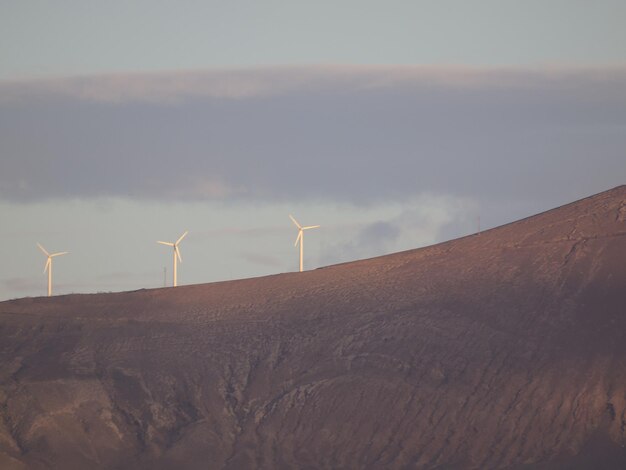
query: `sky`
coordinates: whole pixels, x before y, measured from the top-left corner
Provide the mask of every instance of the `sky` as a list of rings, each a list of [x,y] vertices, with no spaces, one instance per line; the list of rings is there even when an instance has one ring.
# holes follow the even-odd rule
[[[297,231],[287,216],[292,213],[302,224],[322,226],[305,234],[305,269],[420,247],[494,227],[626,183],[626,4],[622,1],[320,1],[316,2],[284,1],[137,1],[133,2],[31,1],[0,3],[0,299],[46,295],[45,257],[36,247],[37,241],[49,250],[71,252],[54,260],[54,294],[131,290],[172,284],[171,252],[156,240],[173,241],[189,229],[180,249],[179,284],[210,282],[298,270]]]

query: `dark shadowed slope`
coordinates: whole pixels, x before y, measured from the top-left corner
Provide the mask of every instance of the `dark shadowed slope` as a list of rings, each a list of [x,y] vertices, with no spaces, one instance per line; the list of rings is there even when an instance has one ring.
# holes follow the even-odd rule
[[[0,302],[0,468],[187,468],[559,468],[626,468],[626,185],[545,213],[477,235],[422,249],[305,272],[230,282],[113,294],[78,295]]]

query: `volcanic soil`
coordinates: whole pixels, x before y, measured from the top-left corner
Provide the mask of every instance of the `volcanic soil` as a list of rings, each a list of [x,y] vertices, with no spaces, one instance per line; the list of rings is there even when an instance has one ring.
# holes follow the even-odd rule
[[[289,273],[246,280],[119,293],[19,299],[0,303],[0,469],[249,469],[312,468],[435,469],[626,468],[626,185],[499,228],[425,248],[299,273]]]

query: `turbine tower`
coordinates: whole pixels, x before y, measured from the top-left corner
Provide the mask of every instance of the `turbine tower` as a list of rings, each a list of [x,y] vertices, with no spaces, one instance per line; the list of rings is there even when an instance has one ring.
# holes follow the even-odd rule
[[[48,288],[47,293],[48,297],[52,296],[52,258],[63,255],[68,254],[68,252],[48,253],[45,249],[41,244],[37,243],[37,245],[42,252],[47,256],[47,260],[44,269],[44,274],[47,270],[48,276]]]
[[[157,243],[173,247],[173,286],[176,287],[177,285],[177,261],[183,262],[182,260],[178,246],[179,244],[188,233],[186,230],[179,238],[176,242],[171,242],[157,241]]]
[[[303,270],[303,247],[304,241],[303,236],[304,230],[312,229],[320,227],[320,225],[308,226],[302,227],[295,219],[292,215],[288,215],[299,230],[294,246],[297,246],[300,242],[300,260],[299,269],[301,273]]]

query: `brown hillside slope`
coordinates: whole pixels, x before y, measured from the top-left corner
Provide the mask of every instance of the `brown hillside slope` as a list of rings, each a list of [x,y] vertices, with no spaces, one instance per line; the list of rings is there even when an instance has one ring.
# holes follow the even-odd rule
[[[447,468],[626,468],[626,185],[503,227],[431,247],[311,271],[229,282],[113,294],[76,295],[0,302],[0,468],[32,469],[167,468]]]

